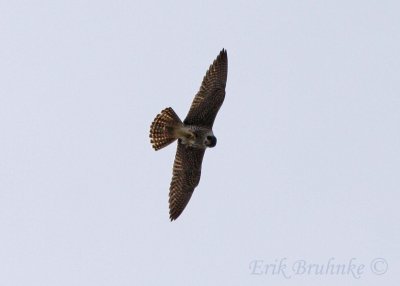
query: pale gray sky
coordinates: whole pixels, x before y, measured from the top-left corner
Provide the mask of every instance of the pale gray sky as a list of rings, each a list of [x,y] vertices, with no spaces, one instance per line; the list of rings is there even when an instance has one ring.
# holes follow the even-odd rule
[[[398,1],[139,1],[17,1],[0,1],[0,285],[268,285],[399,285],[400,249],[399,211],[400,165],[400,5]],[[208,67],[223,47],[228,51],[229,67],[226,99],[213,128],[219,143],[205,155],[201,182],[187,208],[178,220],[171,223],[168,218],[168,192],[175,150],[175,145],[156,152],[152,150],[148,136],[150,124],[157,113],[170,105],[183,119]],[[358,280],[351,274],[300,274],[296,261],[303,260],[308,264],[348,264],[351,258],[357,266],[364,265]],[[264,271],[267,264],[278,264],[282,260],[287,268],[276,273]]]

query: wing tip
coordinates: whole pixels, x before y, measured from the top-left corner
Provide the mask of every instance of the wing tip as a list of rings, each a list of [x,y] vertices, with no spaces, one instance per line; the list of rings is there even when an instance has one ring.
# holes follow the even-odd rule
[[[227,57],[227,51],[224,47],[220,52],[218,56],[219,57]]]
[[[178,212],[173,212],[175,213],[170,212],[170,217],[169,217],[171,222],[175,221],[180,215],[182,212],[182,211]]]
[[[221,65],[225,67],[226,73],[227,73],[228,64],[228,60],[227,51],[224,47],[220,52],[216,59],[215,59],[213,63],[210,67],[215,64],[217,64]]]

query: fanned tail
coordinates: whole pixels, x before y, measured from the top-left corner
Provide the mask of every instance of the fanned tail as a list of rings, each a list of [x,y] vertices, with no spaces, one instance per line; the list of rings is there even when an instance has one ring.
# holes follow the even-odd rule
[[[151,143],[154,149],[158,150],[170,144],[176,140],[175,131],[182,126],[182,122],[178,116],[171,107],[169,107],[163,110],[158,114],[152,123],[150,129],[150,133]]]

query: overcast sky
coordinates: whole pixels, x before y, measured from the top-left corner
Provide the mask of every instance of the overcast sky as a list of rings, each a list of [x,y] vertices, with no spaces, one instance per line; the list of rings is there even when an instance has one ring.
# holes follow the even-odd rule
[[[400,5],[398,1],[192,1],[16,1],[0,1],[0,286],[67,285],[399,285],[400,249],[399,208],[400,168]],[[168,194],[176,145],[154,152],[148,138],[151,121],[163,108],[171,106],[183,119],[207,69],[223,47],[228,51],[229,67],[225,101],[216,119],[214,131],[219,143],[205,154],[201,181],[186,209],[177,221],[170,222],[168,216]],[[347,267],[343,273],[305,273],[302,267],[313,264],[327,268],[343,264]]]

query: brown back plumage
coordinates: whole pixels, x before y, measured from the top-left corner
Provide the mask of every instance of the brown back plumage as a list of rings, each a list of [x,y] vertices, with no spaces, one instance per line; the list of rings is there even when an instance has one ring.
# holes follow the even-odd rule
[[[166,108],[155,118],[151,126],[150,135],[152,145],[155,150],[159,150],[175,141],[177,137],[182,136],[182,131],[181,127],[190,128],[194,128],[202,127],[202,130],[211,131],[216,116],[224,100],[228,65],[227,52],[223,49],[209,68],[203,79],[201,86],[193,101],[189,111],[183,123],[181,121],[172,108]],[[177,219],[184,210],[200,180],[201,174],[201,168],[206,146],[198,147],[191,147],[193,145],[183,144],[179,138],[173,169],[173,177],[170,185],[169,200],[169,212],[171,221]]]

